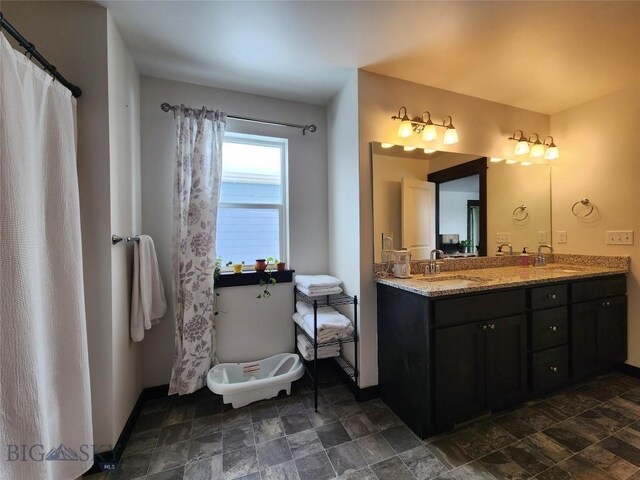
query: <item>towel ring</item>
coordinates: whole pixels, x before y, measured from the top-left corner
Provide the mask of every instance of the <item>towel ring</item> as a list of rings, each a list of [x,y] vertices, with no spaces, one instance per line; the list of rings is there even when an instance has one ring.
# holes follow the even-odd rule
[[[593,213],[594,209],[594,206],[587,197],[582,199],[574,203],[571,210],[572,210],[573,215],[579,218],[585,218],[589,216]],[[579,204],[590,207],[590,209],[587,213],[581,214],[580,213],[576,211],[576,208]]]
[[[526,205],[523,204],[513,210],[512,215],[513,219],[517,222],[521,222],[527,219],[529,215],[528,209]]]

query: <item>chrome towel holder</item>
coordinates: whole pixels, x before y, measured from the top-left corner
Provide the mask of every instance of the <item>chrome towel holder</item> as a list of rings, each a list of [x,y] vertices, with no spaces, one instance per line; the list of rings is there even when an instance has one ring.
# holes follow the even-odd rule
[[[584,218],[588,217],[592,214],[594,210],[594,206],[587,197],[582,199],[574,203],[571,209],[573,215],[579,218]],[[581,213],[580,211],[576,211],[576,206],[581,205],[585,207],[590,207],[589,211],[585,213]]]
[[[513,219],[517,222],[522,222],[528,218],[529,214],[529,212],[527,206],[523,204],[523,205],[517,207],[513,210],[512,215]]]
[[[116,244],[124,242],[125,243],[133,241],[137,242],[139,241],[139,237],[138,236],[128,237],[122,237],[118,235],[114,234],[113,233],[111,238],[112,242],[112,245],[116,245]]]

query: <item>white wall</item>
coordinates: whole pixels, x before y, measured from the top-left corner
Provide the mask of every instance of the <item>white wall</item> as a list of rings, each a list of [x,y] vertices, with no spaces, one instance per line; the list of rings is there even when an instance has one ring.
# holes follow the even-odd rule
[[[116,234],[128,236],[140,233],[141,227],[140,136],[140,88],[139,75],[125,44],[112,18],[107,15],[109,122],[111,231]],[[140,344],[132,342],[129,334],[133,244],[120,244],[111,248],[112,358],[112,371],[113,431],[114,436],[121,432],[140,394],[142,386],[142,349]]]
[[[467,200],[478,200],[480,193],[465,192],[441,191],[440,192],[440,234],[459,234],[461,241],[467,239]]]
[[[631,273],[627,278],[628,306],[628,363],[640,367],[640,288],[638,280],[640,273],[640,210],[638,206],[638,184],[640,177],[640,163],[637,156],[640,151],[640,81],[621,90],[551,116],[551,132],[560,148],[561,157],[554,162],[552,175],[553,209],[553,231],[566,230],[568,240],[566,244],[558,244],[555,236],[554,247],[557,252],[566,253],[612,255],[631,255]],[[605,234],[606,230],[635,230],[635,246],[614,246],[605,244]],[[572,205],[582,197],[587,197],[597,206],[597,212],[592,221],[580,221],[571,212]]]
[[[138,166],[137,74],[124,44],[104,8],[93,2],[22,2],[3,1],[1,5],[3,13],[65,77],[82,89],[82,95],[77,101],[78,178],[79,182],[85,293],[92,400],[94,443],[106,450],[116,442],[141,390],[139,371],[140,360],[124,336],[125,324],[128,329],[128,283],[130,279],[129,263],[125,251],[111,248],[111,227],[129,230],[140,223],[139,207]]]
[[[231,114],[303,124],[314,123],[318,128],[317,133],[302,135],[300,130],[229,120],[226,131],[287,138],[289,143],[289,198],[290,252],[288,263],[298,273],[323,273],[328,270],[329,260],[328,253],[326,121],[326,109],[322,107],[143,76],[141,80],[142,188],[142,231],[154,238],[169,305],[167,315],[147,333],[143,345],[143,379],[145,387],[169,383],[174,346],[174,329],[171,282],[171,253],[173,181],[175,146],[174,116],[160,111],[160,103],[181,104],[196,107],[218,108]],[[273,297],[257,300],[258,286],[220,288],[220,314],[216,319],[220,361],[251,360],[293,348],[293,329],[290,318],[293,310],[292,284],[275,285]]]
[[[358,179],[359,175],[359,166],[352,160],[358,156],[359,123],[358,110],[358,92],[357,75],[355,71],[350,74],[346,83],[330,104],[327,111],[328,135],[328,186],[329,196],[328,200],[329,220],[329,273],[343,280],[346,292],[351,295],[358,294],[362,273],[357,262],[360,254],[359,197]],[[368,362],[376,361],[371,354],[360,349],[360,361],[364,359]],[[353,347],[347,346],[343,352],[349,360],[354,361]],[[361,375],[360,385],[370,385],[371,380]],[[351,318],[353,310],[344,308],[343,312]],[[362,320],[359,324],[360,333],[363,334],[363,325]]]
[[[444,115],[451,115],[460,137],[459,144],[444,146],[438,143],[434,148],[447,151],[505,158],[510,154],[514,145],[506,139],[516,129],[548,135],[549,129],[549,116],[505,105],[359,70],[358,78],[359,154],[343,158],[344,169],[354,169],[353,164],[359,163],[360,201],[360,241],[359,258],[352,258],[344,268],[360,270],[361,274],[360,294],[362,323],[361,330],[362,386],[377,384],[377,365],[376,292],[372,274],[373,246],[372,176],[369,143],[373,141],[420,146],[424,146],[420,140],[402,141],[396,135],[398,123],[390,118],[402,106],[406,106],[410,115],[416,115],[426,110],[430,111],[435,120],[441,121]]]

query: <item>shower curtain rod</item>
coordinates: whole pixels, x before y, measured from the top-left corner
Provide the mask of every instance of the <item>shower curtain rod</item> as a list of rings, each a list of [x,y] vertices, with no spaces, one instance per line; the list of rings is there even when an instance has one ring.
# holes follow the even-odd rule
[[[35,45],[29,42],[4,16],[0,11],[0,31],[5,30],[26,50],[25,55],[29,55],[33,59],[37,60],[41,64],[45,71],[52,75],[54,79],[58,81],[64,86],[71,91],[72,95],[77,98],[81,96],[82,93],[80,88],[66,80],[65,77],[58,72],[55,66],[48,62],[41,53],[37,51]]]
[[[279,126],[302,129],[303,136],[308,131],[312,133],[316,132],[317,128],[315,124],[304,125],[287,123],[275,121],[240,116],[228,114],[227,118],[243,121]],[[198,110],[180,105],[171,105],[165,102],[161,104],[162,111],[167,112],[173,111],[174,112],[182,110]],[[207,109],[207,112],[211,112],[212,110]]]

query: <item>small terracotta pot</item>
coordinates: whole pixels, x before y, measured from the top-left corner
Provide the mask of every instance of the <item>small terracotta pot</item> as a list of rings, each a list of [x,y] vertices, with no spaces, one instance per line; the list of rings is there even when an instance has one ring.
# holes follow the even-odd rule
[[[256,260],[255,269],[257,271],[262,271],[266,270],[267,266],[267,263],[265,259],[258,259]]]
[[[243,264],[233,264],[233,271],[235,274],[239,274],[242,273]]]
[[[286,263],[284,262],[280,262],[278,263],[277,264],[277,271],[284,271],[286,267]]]

